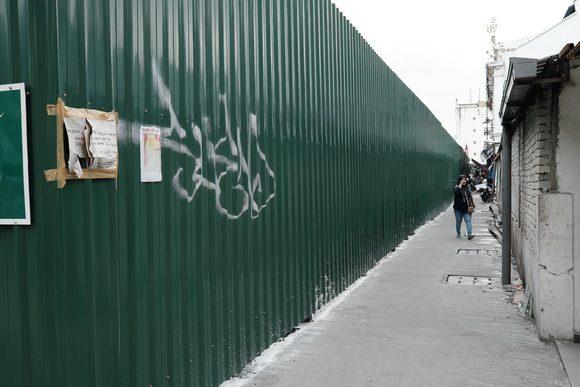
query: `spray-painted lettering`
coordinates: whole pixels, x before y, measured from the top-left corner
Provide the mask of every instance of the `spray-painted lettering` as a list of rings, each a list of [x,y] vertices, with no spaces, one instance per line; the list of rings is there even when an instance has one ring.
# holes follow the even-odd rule
[[[186,164],[190,166],[187,172],[185,166],[179,167],[173,177],[172,183],[177,194],[190,203],[202,188],[213,191],[215,198],[215,205],[218,212],[230,219],[237,219],[249,210],[252,218],[257,218],[260,213],[275,196],[276,188],[275,175],[258,143],[258,124],[256,114],[249,113],[248,129],[244,132],[238,127],[232,131],[228,109],[226,95],[221,95],[220,100],[225,112],[225,125],[216,125],[212,126],[208,117],[203,118],[201,128],[193,123],[190,134],[181,126],[173,108],[170,92],[159,73],[156,64],[153,63],[154,82],[161,104],[170,112],[170,127],[161,128],[161,143],[162,147],[182,154],[193,161]],[[129,140],[139,144],[139,131],[141,125],[119,122],[119,141]],[[227,203],[237,203],[235,208],[229,208]],[[265,172],[264,181],[258,170]],[[174,132],[180,140],[174,139]],[[226,196],[236,200],[226,200]],[[218,130],[217,134],[211,131]]]

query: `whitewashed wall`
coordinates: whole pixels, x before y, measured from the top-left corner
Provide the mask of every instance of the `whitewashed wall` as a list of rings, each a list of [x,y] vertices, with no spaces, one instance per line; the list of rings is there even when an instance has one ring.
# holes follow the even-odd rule
[[[580,334],[580,151],[580,103],[580,68],[571,69],[571,80],[563,90],[560,96],[559,127],[559,136],[557,146],[557,169],[558,191],[573,194],[573,201],[572,208],[567,209],[573,214],[573,252],[574,260],[573,264],[575,272],[574,279],[574,330]]]
[[[512,251],[527,287],[531,289],[534,299],[533,306],[540,337],[544,339],[572,339],[575,332],[580,332],[580,227],[574,227],[575,223],[580,221],[580,201],[577,197],[580,187],[580,126],[578,101],[580,97],[580,68],[572,69],[570,81],[563,84],[561,92],[553,90],[551,85],[545,85],[536,97],[535,103],[526,109],[525,118],[516,125],[512,140]],[[578,268],[578,274],[574,275],[574,267]]]

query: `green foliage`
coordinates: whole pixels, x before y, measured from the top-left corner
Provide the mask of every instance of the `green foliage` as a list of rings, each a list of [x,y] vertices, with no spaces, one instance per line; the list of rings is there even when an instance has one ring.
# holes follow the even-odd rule
[[[495,60],[494,61],[498,59],[498,50],[496,38],[497,24],[496,19],[494,16],[490,25],[487,25],[487,32],[490,36],[490,41],[491,39],[492,46],[491,50],[487,50],[486,52],[491,60]]]

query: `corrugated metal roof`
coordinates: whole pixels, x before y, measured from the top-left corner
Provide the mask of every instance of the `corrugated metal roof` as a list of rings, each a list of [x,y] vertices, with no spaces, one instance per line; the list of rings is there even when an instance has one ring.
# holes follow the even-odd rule
[[[535,85],[539,84],[563,82],[567,80],[569,68],[568,61],[576,57],[577,53],[580,52],[580,45],[566,44],[560,52],[560,53],[540,59],[530,58],[510,58],[510,63],[508,71],[508,76],[504,85],[504,89],[500,111],[500,116],[502,120],[502,125],[509,125],[520,116],[522,109],[530,103]]]

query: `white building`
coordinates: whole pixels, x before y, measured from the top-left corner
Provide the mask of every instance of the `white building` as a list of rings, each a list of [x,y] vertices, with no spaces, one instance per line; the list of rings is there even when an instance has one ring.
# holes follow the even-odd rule
[[[580,226],[580,175],[577,168],[580,163],[579,109],[580,93],[580,35],[580,16],[572,4],[562,21],[543,33],[515,42],[504,44],[493,62],[487,64],[488,101],[492,103],[495,133],[502,139],[501,162],[498,174],[501,178],[500,190],[502,219],[502,262],[506,273],[513,255],[530,298],[530,309],[536,319],[539,336],[543,339],[559,339],[580,341]]]
[[[558,339],[580,341],[580,226],[580,175],[577,170],[580,163],[580,137],[578,129],[580,125],[580,43],[574,47],[556,51],[554,55],[536,59],[523,59],[511,64],[499,109],[502,115],[503,134],[501,155],[502,239],[502,262],[509,267],[510,255],[514,257],[530,298],[540,337],[547,340]]]
[[[469,158],[480,162],[480,155],[490,137],[490,132],[486,129],[487,109],[487,105],[486,101],[482,101],[466,103],[460,103],[456,100],[455,116],[456,128],[454,138],[459,145],[465,150]]]
[[[516,40],[499,43],[495,61],[486,64],[487,95],[487,99],[491,109],[490,117],[492,121],[492,138],[494,142],[500,144],[502,130],[499,112],[504,86],[508,71],[510,58],[543,58],[559,52],[567,43],[576,44],[580,39],[580,10],[575,10],[575,0],[568,10],[562,10],[564,19],[546,31]]]

